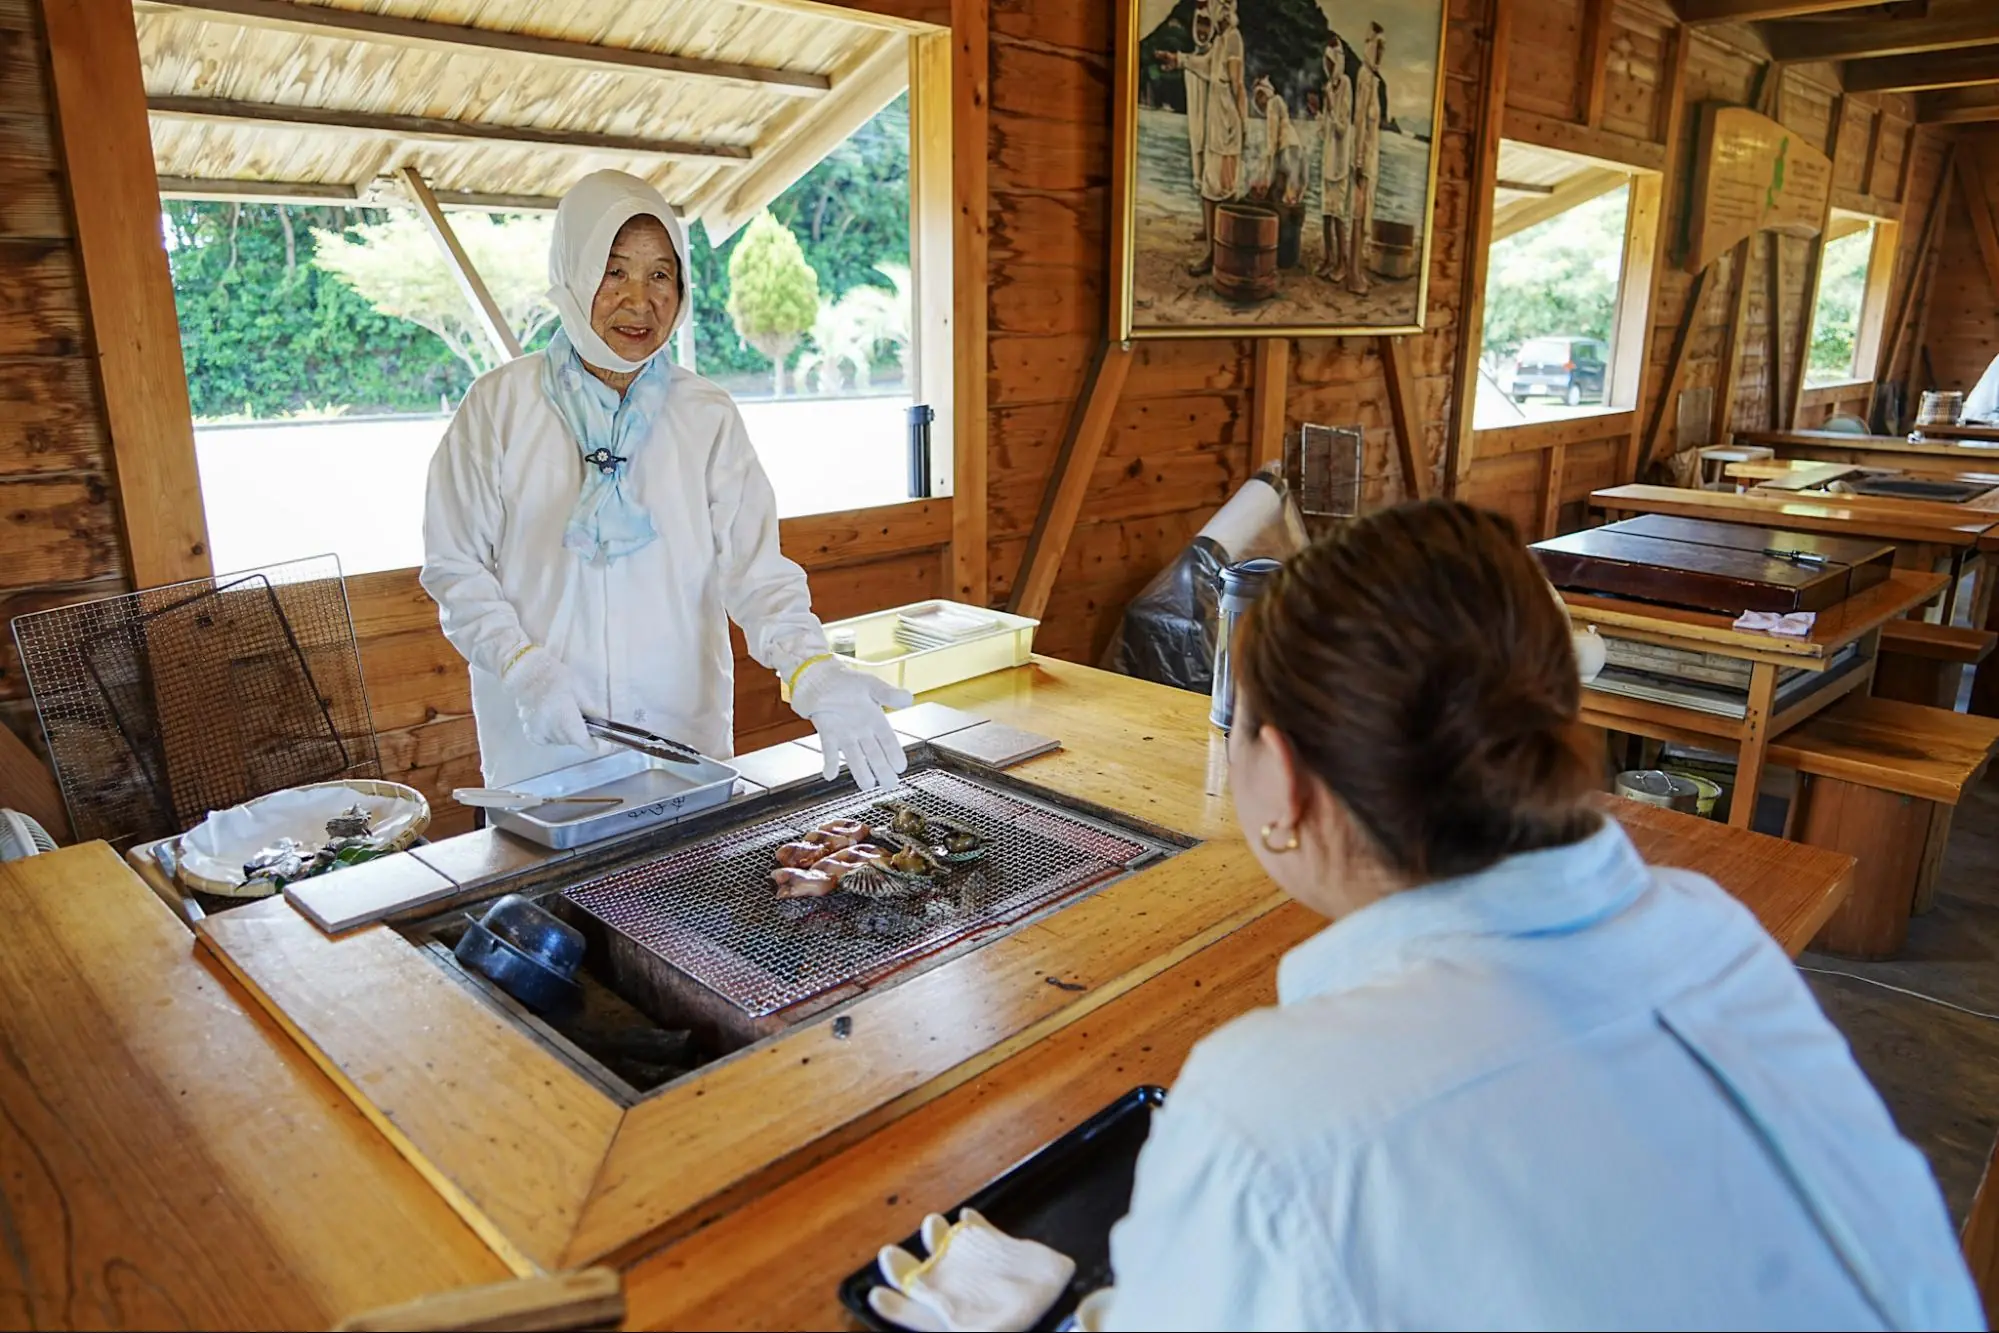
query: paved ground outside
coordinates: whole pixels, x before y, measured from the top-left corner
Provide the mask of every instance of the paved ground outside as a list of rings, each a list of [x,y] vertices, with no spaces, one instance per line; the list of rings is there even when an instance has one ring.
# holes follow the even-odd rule
[[[325,553],[337,554],[346,574],[414,566],[422,559],[421,517],[426,470],[448,417],[340,418],[321,422],[214,426],[196,430],[196,444],[215,568],[226,572]],[[740,404],[751,437],[775,488],[781,517],[888,504],[907,499],[905,396],[749,401]]]

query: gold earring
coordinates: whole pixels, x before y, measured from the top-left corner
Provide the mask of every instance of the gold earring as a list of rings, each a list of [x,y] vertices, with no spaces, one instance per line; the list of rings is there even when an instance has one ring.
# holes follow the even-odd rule
[[[1280,826],[1275,820],[1262,827],[1260,836],[1266,850],[1274,854],[1280,854],[1295,851],[1300,844],[1295,826],[1290,832],[1287,841],[1282,845],[1273,844],[1270,837]]]

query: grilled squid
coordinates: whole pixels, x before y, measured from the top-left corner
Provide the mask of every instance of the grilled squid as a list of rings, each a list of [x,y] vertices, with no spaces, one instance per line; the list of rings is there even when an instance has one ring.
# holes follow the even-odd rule
[[[836,881],[847,874],[866,866],[878,864],[886,858],[887,853],[880,847],[865,843],[853,846],[827,856],[815,865],[815,870],[830,876]]]
[[[818,869],[784,867],[772,871],[770,877],[776,888],[776,896],[781,899],[820,897],[833,892],[837,884],[836,878]]]
[[[862,821],[849,819],[828,820],[819,826],[821,831],[840,837],[850,838],[856,843],[866,843],[872,834],[870,826]]]
[[[811,867],[836,849],[827,846],[801,841],[785,843],[776,849],[775,857],[780,866],[803,869]]]

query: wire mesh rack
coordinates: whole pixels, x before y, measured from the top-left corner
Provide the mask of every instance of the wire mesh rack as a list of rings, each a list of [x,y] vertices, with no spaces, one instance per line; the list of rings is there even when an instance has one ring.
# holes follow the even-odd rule
[[[379,775],[379,764],[349,608],[337,558],[324,556],[156,588],[17,617],[12,629],[76,837],[124,844],[183,832],[213,811],[298,783]]]
[[[1152,858],[1178,850],[1134,832],[1129,835],[1043,800],[937,768],[911,772],[888,793],[849,793],[619,869],[563,891],[569,902],[756,1019],[995,926],[1006,924],[1065,897],[1118,877]],[[987,853],[944,879],[935,890],[910,898],[879,903],[839,892],[822,898],[778,900],[769,879],[776,847],[831,819],[856,819],[880,825],[888,818],[877,807],[896,800],[967,826],[986,839]]]

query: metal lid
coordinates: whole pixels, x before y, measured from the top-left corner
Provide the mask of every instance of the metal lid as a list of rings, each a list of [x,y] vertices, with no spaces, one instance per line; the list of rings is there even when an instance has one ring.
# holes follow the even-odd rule
[[[1696,809],[1701,791],[1695,783],[1682,776],[1658,770],[1636,770],[1619,773],[1614,786],[1615,794],[1653,805],[1690,811]]]
[[[1224,610],[1240,611],[1259,595],[1269,580],[1283,566],[1281,561],[1264,556],[1225,566],[1220,573],[1220,592],[1224,602]]]

